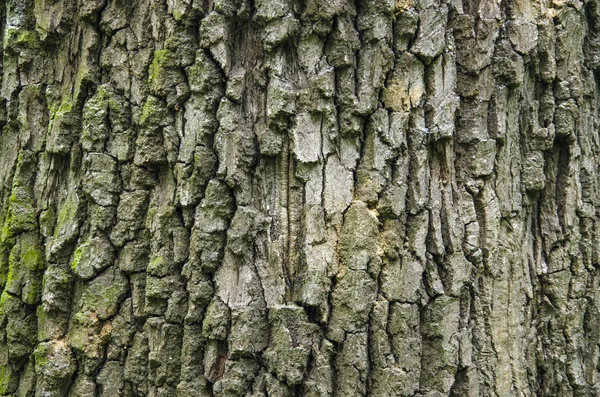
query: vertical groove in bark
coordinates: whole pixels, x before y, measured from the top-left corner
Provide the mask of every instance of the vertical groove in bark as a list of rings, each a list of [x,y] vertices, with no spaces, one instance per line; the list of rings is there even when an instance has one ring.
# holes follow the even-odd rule
[[[392,0],[214,0],[8,0],[0,5],[0,395],[21,397],[84,396],[590,396],[600,394],[597,365],[599,357],[598,95],[597,69],[600,64],[600,17],[596,0],[577,2]]]

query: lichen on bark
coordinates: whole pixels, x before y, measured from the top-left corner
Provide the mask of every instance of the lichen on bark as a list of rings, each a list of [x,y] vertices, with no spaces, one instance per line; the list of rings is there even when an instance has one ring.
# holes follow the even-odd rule
[[[0,395],[13,397],[306,396],[592,396],[600,394],[599,369],[600,246],[599,135],[600,14],[597,0],[580,1],[302,0],[5,0],[0,7]]]

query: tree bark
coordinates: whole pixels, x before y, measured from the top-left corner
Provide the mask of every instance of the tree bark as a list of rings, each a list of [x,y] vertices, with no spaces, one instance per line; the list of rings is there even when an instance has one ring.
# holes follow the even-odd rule
[[[597,0],[440,1],[436,0],[7,0],[0,4],[0,201],[0,395],[17,397],[212,396],[599,396],[599,374],[599,119],[600,13]]]

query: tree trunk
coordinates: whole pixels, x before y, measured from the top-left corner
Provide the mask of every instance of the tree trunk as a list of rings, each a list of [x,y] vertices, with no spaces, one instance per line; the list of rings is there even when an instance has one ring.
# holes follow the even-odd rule
[[[600,263],[598,99],[600,95],[600,11],[597,0],[579,1],[299,0],[6,0],[0,4],[1,71],[0,122],[0,395],[20,397],[209,396],[599,396]]]

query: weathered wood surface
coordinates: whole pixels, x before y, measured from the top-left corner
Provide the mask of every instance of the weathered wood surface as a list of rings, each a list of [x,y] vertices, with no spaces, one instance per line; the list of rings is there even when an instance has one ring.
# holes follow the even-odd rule
[[[20,397],[211,396],[599,396],[599,120],[600,13],[597,0],[438,1],[434,0],[6,0],[0,4],[0,226],[0,395]]]

